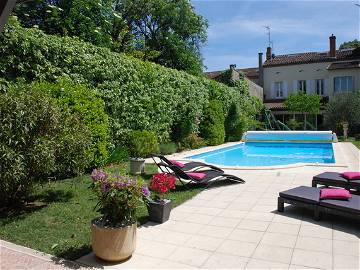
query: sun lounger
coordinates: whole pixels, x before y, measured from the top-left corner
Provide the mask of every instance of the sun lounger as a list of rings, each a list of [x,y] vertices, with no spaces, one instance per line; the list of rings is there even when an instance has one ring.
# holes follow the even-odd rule
[[[331,214],[347,216],[353,218],[360,219],[360,196],[352,194],[352,198],[346,200],[324,199],[320,199],[320,189],[315,187],[300,186],[295,188],[285,191],[279,193],[278,202],[278,212],[284,212],[284,205],[285,203],[302,207],[310,209],[314,211],[314,219],[319,220],[322,213],[326,212]]]
[[[331,186],[336,187],[342,187],[349,190],[352,189],[359,190],[360,192],[360,180],[349,180],[341,176],[341,174],[337,172],[324,172],[313,177],[312,184],[313,187],[317,187],[317,185]]]
[[[228,180],[233,181],[239,183],[245,183],[245,181],[238,177],[233,175],[227,174],[223,172],[218,171],[214,170],[205,170],[189,172],[184,171],[178,167],[173,165],[167,167],[172,171],[173,175],[177,177],[180,182],[184,185],[187,185],[192,183],[199,184],[203,184],[207,185],[214,182]]]
[[[180,162],[171,162],[173,161],[167,159],[165,156],[156,154],[152,154],[152,157],[154,161],[163,172],[163,168],[161,167],[172,166],[172,165],[176,166],[182,170],[185,171],[197,170],[206,168],[214,170],[221,172],[225,172],[223,170],[215,166],[208,164],[200,162],[195,162],[179,163],[183,165],[182,167],[181,167],[176,164]],[[157,158],[161,161],[159,162],[158,162],[154,159]]]

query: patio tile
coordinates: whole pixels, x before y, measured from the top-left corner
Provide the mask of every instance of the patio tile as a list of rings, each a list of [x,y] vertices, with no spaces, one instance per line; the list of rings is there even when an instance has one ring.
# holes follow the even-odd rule
[[[278,262],[288,264],[290,263],[293,249],[289,248],[276,246],[272,245],[267,245],[260,243],[258,247],[256,249],[253,255],[253,258],[259,259],[261,260]]]
[[[234,218],[222,217],[216,216],[218,217],[214,217],[210,222],[209,225],[225,227],[231,228],[235,228],[239,223],[242,220],[238,218]]]
[[[272,222],[269,226],[267,230],[267,232],[279,233],[296,235],[299,233],[300,225],[294,224],[278,223]]]
[[[304,266],[317,268],[324,269],[331,269],[332,267],[332,262],[331,258],[328,253],[319,252],[313,251],[308,251],[297,249],[295,249],[292,257],[291,264],[300,265],[304,265]]]
[[[327,227],[313,226],[303,226],[303,224],[300,228],[299,235],[301,236],[305,236],[319,238],[332,239],[332,229],[326,228]]]
[[[198,235],[197,236],[193,236],[187,241],[186,241],[185,245],[189,247],[201,249],[203,250],[214,251],[218,248],[223,241],[223,240],[224,239],[211,237]]]
[[[229,204],[227,208],[228,209],[234,210],[238,210],[247,211],[253,208],[254,206],[254,204],[248,203],[243,203],[233,202]]]
[[[187,233],[191,234],[195,234],[205,225],[193,223],[188,222],[174,221],[170,224],[165,224],[170,221],[167,221],[166,223],[162,224],[161,223],[161,227],[165,229],[174,231],[179,232]]]
[[[243,229],[259,231],[266,231],[269,225],[269,222],[256,221],[247,219],[243,219],[239,224],[237,227],[239,229]]]
[[[251,210],[257,212],[267,213],[271,213],[273,211],[277,210],[277,206],[267,205],[258,204],[254,206]]]
[[[143,240],[138,243],[135,253],[137,254],[158,258],[166,258],[172,253],[175,251],[176,247],[175,245],[171,245],[169,244],[152,241],[141,239]]]
[[[219,253],[215,252],[217,253],[212,254],[208,259],[202,266],[202,268],[211,269],[244,269],[248,260],[248,258]]]
[[[197,209],[195,213],[201,214],[205,215],[214,216],[218,215],[222,210],[223,212],[223,209],[216,208],[204,207],[201,207],[197,208]]]
[[[206,261],[211,254],[211,252],[206,251],[193,248],[183,247],[178,247],[168,258],[168,259],[174,261],[182,263],[199,267],[200,266]]]
[[[342,231],[334,229],[333,232],[333,236],[334,240],[354,241],[357,242],[360,240],[357,234],[352,232],[344,231]]]
[[[332,254],[332,249],[333,245],[332,244],[332,240],[328,239],[309,237],[299,236],[295,248],[310,251],[316,251],[328,253]]]
[[[197,267],[172,261],[166,260],[162,260],[156,265],[156,269],[197,269]]]
[[[187,219],[185,218],[191,214],[187,212],[176,211],[172,211],[169,218],[171,220],[176,220],[181,221],[185,219]]]
[[[247,242],[259,243],[264,233],[259,231],[247,230],[239,229],[235,229],[230,235],[228,238],[232,240],[237,240]]]
[[[205,226],[201,228],[201,229],[198,233],[198,235],[202,235],[219,238],[224,239],[228,237],[232,231],[234,229],[230,228],[220,227],[216,226],[206,225]]]
[[[229,209],[226,209],[222,210],[219,214],[218,212],[218,216],[226,217],[237,218],[241,218],[245,217],[248,212],[249,211],[233,210]]]
[[[261,242],[261,244],[273,245],[277,246],[284,247],[294,248],[297,238],[297,236],[288,234],[266,232],[263,236]]]
[[[353,241],[346,241],[334,240],[333,243],[333,250],[334,254],[340,254],[350,256],[360,256],[360,241],[357,242]]]
[[[272,221],[274,217],[274,215],[273,213],[269,213],[253,212],[249,212],[246,216],[245,218],[248,219],[252,220],[265,221]]]
[[[334,254],[333,258],[334,262],[333,268],[336,269],[356,269],[356,270],[360,269],[359,258],[359,257],[343,255],[339,254]]]
[[[283,223],[299,225],[301,224],[301,217],[295,215],[281,214],[275,214],[275,216],[273,220],[271,221],[278,223]]]
[[[217,252],[233,255],[235,255],[245,257],[251,257],[251,256],[254,251],[256,247],[256,244],[254,243],[240,241],[230,240],[225,240],[222,244],[218,249]]]
[[[176,244],[174,245],[184,244],[188,239],[192,237],[192,235],[184,233],[170,231],[164,230],[159,229],[158,231],[159,231],[152,240],[159,241],[157,242],[162,242],[170,244]]]
[[[247,264],[247,265],[245,269],[282,269],[288,269],[289,265],[287,264],[277,262],[269,261],[265,261],[252,258]]]
[[[187,222],[195,223],[200,224],[208,224],[214,217],[209,215],[205,215],[196,213],[192,214],[191,214],[182,220],[182,221]]]

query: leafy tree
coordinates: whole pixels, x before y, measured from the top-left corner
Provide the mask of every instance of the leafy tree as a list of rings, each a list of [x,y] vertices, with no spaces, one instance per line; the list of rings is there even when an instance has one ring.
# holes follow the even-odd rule
[[[355,40],[342,43],[339,48],[340,50],[343,49],[356,48],[360,47],[360,41],[356,39]]]
[[[225,126],[224,128],[225,121],[225,117],[223,111],[223,103],[219,100],[210,100],[208,105],[205,109],[204,118],[200,125],[200,129],[201,137],[205,139],[208,145],[217,145],[223,143],[225,139]]]
[[[55,34],[63,36],[77,36],[81,39],[99,46],[108,47],[115,51],[127,53],[139,58],[152,61],[168,67],[186,71],[192,74],[201,75],[203,66],[200,50],[200,46],[206,41],[206,35],[207,23],[202,16],[196,14],[193,8],[188,0],[96,0],[92,1],[86,0],[34,0],[22,4],[17,7],[15,12],[22,24],[27,27],[37,27],[49,34]]]

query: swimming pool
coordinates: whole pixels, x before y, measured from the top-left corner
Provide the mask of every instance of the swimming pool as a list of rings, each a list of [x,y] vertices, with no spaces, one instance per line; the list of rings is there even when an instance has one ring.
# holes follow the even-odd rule
[[[331,143],[309,143],[279,142],[246,142],[208,152],[187,157],[187,159],[200,159],[212,164],[228,166],[246,166],[250,167],[254,166],[267,166],[286,165],[300,163],[315,163],[328,164],[335,163],[334,151]]]

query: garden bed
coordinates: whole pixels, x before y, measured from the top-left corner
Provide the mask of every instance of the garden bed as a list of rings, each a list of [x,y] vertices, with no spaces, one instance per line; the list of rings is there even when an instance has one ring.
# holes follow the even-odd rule
[[[51,254],[68,259],[75,259],[91,251],[90,238],[90,221],[99,215],[94,209],[96,203],[95,196],[89,188],[91,181],[89,175],[58,181],[53,181],[37,188],[32,197],[32,202],[22,209],[0,212],[0,238],[8,241]],[[167,195],[173,202],[174,207],[184,202],[200,192],[203,189],[199,187],[194,187],[187,189],[179,184],[176,188]],[[148,221],[148,214],[145,204],[138,209],[137,215],[139,223],[142,224]],[[154,165],[147,164],[145,175],[141,177],[146,181],[157,171],[157,167]],[[126,164],[114,166],[114,169],[128,169]]]

